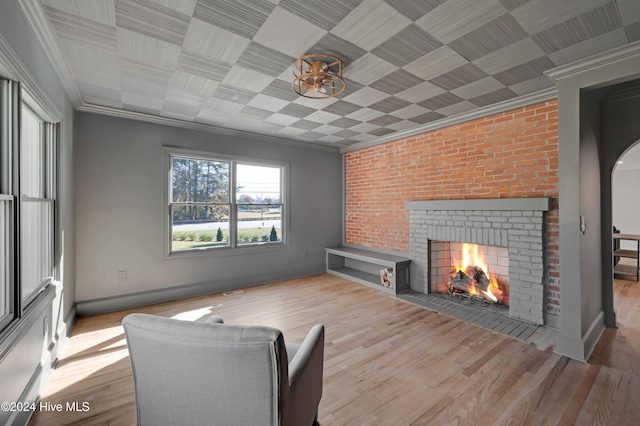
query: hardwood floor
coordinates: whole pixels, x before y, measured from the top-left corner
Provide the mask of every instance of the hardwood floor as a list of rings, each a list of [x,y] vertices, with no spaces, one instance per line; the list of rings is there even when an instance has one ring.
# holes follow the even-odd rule
[[[619,325],[617,329],[607,329],[595,349],[589,361],[591,363],[608,366],[622,371],[640,375],[640,283],[634,280],[628,280],[616,279],[614,285],[614,303],[617,313],[617,320]]]
[[[65,406],[68,402],[88,402],[89,410],[85,412],[37,411],[29,425],[135,425],[135,406],[129,360],[120,321],[129,312],[144,312],[193,320],[212,310],[230,323],[269,325],[283,330],[286,340],[300,341],[314,323],[323,323],[326,328],[324,390],[319,412],[320,425],[510,425],[636,425],[640,423],[640,325],[640,286],[637,282],[616,281],[616,299],[621,326],[619,330],[607,330],[588,365],[553,353],[553,336],[543,330],[525,342],[398,300],[385,293],[325,274],[251,288],[228,295],[217,294],[80,319],[46,388],[41,401]]]

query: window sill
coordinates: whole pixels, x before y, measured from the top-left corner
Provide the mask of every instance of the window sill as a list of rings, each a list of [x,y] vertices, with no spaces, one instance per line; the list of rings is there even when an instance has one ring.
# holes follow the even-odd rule
[[[17,345],[27,332],[35,323],[41,313],[45,311],[50,305],[54,298],[56,293],[55,289],[56,285],[50,284],[24,309],[23,317],[14,319],[3,331],[0,335],[0,359],[4,359],[9,352]]]
[[[272,243],[260,243],[244,245],[240,245],[236,247],[220,247],[204,249],[184,250],[165,254],[165,260],[191,259],[214,258],[220,258],[237,256],[250,254],[274,252],[286,248],[286,243],[282,242]]]

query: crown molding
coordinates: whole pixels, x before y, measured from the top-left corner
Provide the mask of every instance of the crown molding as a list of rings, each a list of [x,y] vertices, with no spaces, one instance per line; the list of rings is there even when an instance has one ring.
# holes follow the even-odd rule
[[[4,37],[0,33],[0,66],[9,73],[6,77],[20,81],[25,97],[33,99],[36,103],[30,106],[36,110],[40,114],[42,114],[42,118],[52,122],[59,122],[63,115],[61,111],[50,98],[41,88],[37,80],[31,73],[11,47]]]
[[[605,51],[599,54],[593,55],[587,58],[574,61],[546,71],[543,73],[549,78],[556,82],[560,80],[583,72],[587,70],[604,66],[623,60],[635,57],[640,55],[640,41],[638,41]]]
[[[15,0],[16,5],[39,42],[52,65],[61,83],[65,92],[76,109],[80,108],[84,104],[84,100],[73,76],[73,72],[64,58],[57,40],[57,36],[39,0]]]
[[[361,142],[350,145],[341,149],[340,152],[344,153],[371,147],[385,143],[411,137],[420,134],[439,129],[500,113],[551,100],[557,98],[557,88],[553,87],[530,94],[521,96],[498,103],[479,108],[463,113],[449,117],[410,129],[390,134],[374,140]]]
[[[123,110],[115,108],[84,103],[81,107],[76,109],[80,112],[84,112],[157,124],[194,130],[218,134],[228,136],[240,137],[252,140],[287,145],[291,147],[312,149],[322,151],[339,153],[339,148],[320,144],[312,142],[306,142],[298,141],[286,138],[260,134],[247,131],[221,127],[209,124],[186,121],[160,116]]]

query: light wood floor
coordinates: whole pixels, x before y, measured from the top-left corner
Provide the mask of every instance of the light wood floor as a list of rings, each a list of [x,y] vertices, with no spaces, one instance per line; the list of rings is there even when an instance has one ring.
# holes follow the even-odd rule
[[[89,402],[88,412],[68,413],[36,412],[30,425],[135,425],[135,408],[132,377],[121,322],[124,315],[135,311],[194,320],[213,310],[229,323],[270,325],[283,330],[286,340],[300,341],[314,322],[326,326],[324,389],[318,420],[322,426],[407,425],[640,425],[640,283],[616,280],[616,299],[621,327],[617,330],[608,330],[588,364],[557,355],[544,342],[554,342],[544,330],[526,343],[396,299],[385,293],[325,274],[252,288],[227,296],[219,294],[79,319],[41,400],[50,403]]]

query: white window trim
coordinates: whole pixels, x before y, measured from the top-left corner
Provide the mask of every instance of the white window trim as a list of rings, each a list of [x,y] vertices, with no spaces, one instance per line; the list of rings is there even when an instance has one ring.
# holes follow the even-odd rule
[[[245,156],[222,154],[214,152],[164,146],[163,188],[163,203],[162,216],[164,247],[163,251],[165,260],[205,257],[219,257],[239,255],[251,252],[264,252],[282,249],[288,245],[289,221],[289,186],[290,178],[288,162]],[[230,219],[229,235],[230,245],[212,248],[187,250],[171,252],[172,224],[170,210],[171,199],[169,198],[172,168],[171,161],[172,156],[192,157],[198,159],[230,162]],[[281,168],[281,202],[282,206],[281,219],[281,241],[275,242],[237,245],[237,218],[235,197],[236,193],[236,167],[237,163],[257,166],[276,167]]]
[[[3,202],[8,202],[12,205],[7,219],[9,226],[5,230],[4,246],[2,250],[3,274],[3,292],[8,291],[7,311],[0,321],[0,338],[4,339],[10,331],[16,327],[38,297],[47,287],[58,279],[59,269],[56,263],[57,255],[56,239],[58,226],[56,216],[57,156],[58,123],[47,122],[33,106],[34,99],[24,100],[24,86],[19,83],[14,86],[20,94],[12,101],[2,105],[15,110],[11,113],[15,118],[13,133],[18,135],[4,141],[9,146],[4,148],[8,172],[2,176],[3,191],[0,198]],[[43,262],[38,267],[45,265],[43,270],[47,276],[35,278],[39,281],[26,283],[24,269],[33,270],[25,262],[33,260],[31,253],[25,254],[22,248],[27,247],[22,211],[28,203],[45,204],[50,212],[49,216],[50,220],[45,223],[46,234],[42,234],[46,244],[43,248]],[[42,168],[42,193],[35,196],[29,196],[23,193],[21,185],[23,169],[21,129],[23,114],[29,114],[38,124],[40,128],[38,135],[39,140],[45,144],[38,148],[43,150],[42,164],[36,167]]]
[[[29,289],[25,284],[23,270],[20,274],[21,278],[20,288],[23,308],[33,302],[39,294],[43,292],[46,287],[59,279],[59,269],[56,263],[56,226],[57,174],[58,163],[57,130],[57,124],[46,122],[40,114],[32,108],[32,103],[22,100],[22,113],[28,112],[34,119],[40,123],[44,154],[42,167],[44,167],[43,176],[43,193],[37,197],[26,195],[20,191],[21,210],[25,203],[44,204],[50,205],[51,211],[51,234],[47,236],[49,244],[49,249],[46,253],[51,267],[51,276],[46,277]],[[22,252],[20,255],[21,265],[24,260]],[[21,252],[24,241],[21,241]],[[18,166],[21,170],[22,163]],[[27,289],[28,293],[23,292]]]
[[[2,302],[5,304],[4,315],[0,315],[0,333],[15,320],[15,309],[16,305],[15,300],[15,286],[11,284],[15,278],[15,256],[14,252],[15,242],[14,210],[15,197],[11,195],[0,194],[0,201],[9,203],[7,211],[7,217],[3,218],[10,225],[4,229],[0,230],[0,232],[5,234],[3,240],[0,240],[0,263],[6,260],[6,264],[0,270],[3,275],[0,280],[3,286],[10,286],[0,290],[6,293],[3,295],[7,298]],[[0,223],[0,226],[4,228],[5,223]]]

